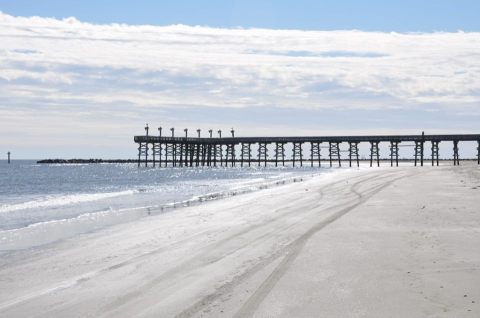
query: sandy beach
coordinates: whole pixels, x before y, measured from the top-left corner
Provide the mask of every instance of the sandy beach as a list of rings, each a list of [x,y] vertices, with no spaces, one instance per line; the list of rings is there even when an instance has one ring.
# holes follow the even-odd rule
[[[0,317],[400,317],[480,317],[480,167],[471,163],[462,163],[462,166],[379,168],[356,170],[343,170],[304,181],[179,209],[82,235],[43,247],[8,254],[0,259]]]

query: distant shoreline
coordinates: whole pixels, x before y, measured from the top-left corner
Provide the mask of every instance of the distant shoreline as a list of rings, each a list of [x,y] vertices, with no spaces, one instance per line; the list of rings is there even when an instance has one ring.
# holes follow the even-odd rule
[[[44,159],[42,160],[38,160],[36,164],[75,164],[98,163],[138,163],[138,159]],[[413,159],[404,158],[399,160],[399,162],[412,162],[415,160]],[[465,159],[460,159],[460,161],[477,161],[477,158],[463,158]],[[359,159],[360,162],[369,162],[370,160],[368,157],[363,159]],[[390,158],[384,158],[379,160],[382,162],[390,162]],[[440,162],[446,162],[451,161],[454,159],[439,159]],[[320,162],[327,162],[330,160],[327,158],[322,158]],[[348,158],[342,158],[342,163],[348,163]],[[304,164],[310,163],[310,159],[303,159]],[[430,158],[424,160],[424,164],[431,162]],[[275,160],[270,159],[266,161],[269,163],[274,163]],[[285,163],[293,161],[291,159],[287,159]],[[238,159],[234,162],[239,163],[242,161]],[[259,163],[255,160],[251,160],[252,163]],[[150,159],[148,161],[150,164],[154,161]],[[145,160],[141,160],[140,163],[145,163]],[[355,161],[352,158],[352,165]],[[165,163],[165,160],[162,160],[162,163]],[[171,159],[166,162],[170,163]],[[259,160],[263,163],[265,161]],[[318,162],[315,159],[314,162]],[[158,159],[156,162],[158,163]]]
[[[39,164],[68,164],[89,163],[136,163],[139,161],[135,159],[43,159],[45,160],[40,160],[36,162]]]

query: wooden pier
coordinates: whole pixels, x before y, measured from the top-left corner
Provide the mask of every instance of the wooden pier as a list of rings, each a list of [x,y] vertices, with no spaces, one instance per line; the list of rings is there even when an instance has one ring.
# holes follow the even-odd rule
[[[342,166],[341,152],[348,152],[348,159],[343,159],[343,163],[347,160],[349,168],[353,165],[359,166],[359,143],[368,143],[370,147],[369,156],[370,166],[380,166],[380,143],[388,143],[389,147],[390,166],[398,166],[399,160],[399,148],[408,141],[413,149],[413,157],[414,165],[424,166],[426,159],[425,153],[430,152],[431,165],[439,165],[439,150],[441,142],[453,142],[452,157],[454,165],[460,165],[459,150],[459,142],[472,141],[477,142],[477,162],[480,166],[480,134],[432,135],[389,135],[367,136],[314,136],[292,137],[236,137],[232,128],[230,137],[222,137],[220,130],[217,137],[213,137],[211,129],[208,137],[201,137],[199,129],[196,137],[188,137],[188,130],[184,128],[185,136],[176,138],[174,128],[170,128],[171,136],[162,136],[162,127],[158,128],[158,136],[149,135],[149,129],[148,124],[145,128],[146,134],[142,136],[135,136],[134,140],[138,145],[138,166],[151,164],[160,167],[169,165],[177,167],[220,166],[249,166],[253,164],[265,166],[269,163],[279,166],[291,162],[293,166],[301,166],[308,164],[312,166],[322,166],[322,161],[330,166]],[[286,148],[292,148],[291,157],[286,157]],[[341,144],[346,144],[349,149],[341,150]],[[324,158],[322,150],[326,153]]]

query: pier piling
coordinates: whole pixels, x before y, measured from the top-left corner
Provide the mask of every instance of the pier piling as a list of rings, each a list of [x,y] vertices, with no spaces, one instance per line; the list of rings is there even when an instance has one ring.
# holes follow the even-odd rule
[[[459,151],[458,145],[458,141],[453,141],[454,146],[453,147],[453,154],[454,166],[460,165],[459,158],[459,154],[458,149]]]
[[[235,144],[231,143],[226,145],[227,146],[226,151],[225,165],[227,168],[229,161],[230,163],[232,168],[233,167],[235,166]]]
[[[282,162],[282,166],[285,166],[285,147],[284,149],[285,143],[283,142],[276,142],[275,153],[275,165],[277,168],[279,160],[279,158]]]
[[[432,166],[434,166],[436,162],[437,167],[439,164],[439,145],[440,141],[432,141],[431,144],[432,142],[431,152],[432,150],[431,158],[432,162]]]
[[[321,142],[311,142],[311,167],[315,166],[314,165],[314,160],[317,159],[318,161],[318,165],[320,168],[321,164],[321,146],[320,148]]]
[[[398,167],[399,159],[399,141],[390,141],[390,157],[391,167],[393,167],[395,161],[396,166]]]
[[[357,167],[359,167],[359,155],[358,146],[358,142],[355,142],[349,141],[349,167],[352,167],[352,158],[355,157],[356,159]]]
[[[258,166],[262,166],[261,165],[262,160],[264,163],[265,168],[267,164],[268,153],[268,149],[267,147],[268,143],[262,142],[260,142],[258,148]]]
[[[377,141],[371,141],[370,144],[371,145],[370,150],[370,167],[374,166],[373,165],[373,160],[375,159],[377,163],[377,166],[380,167],[379,152],[379,142]]]
[[[423,166],[424,158],[424,141],[422,140],[417,140],[419,141],[415,141],[415,166],[417,166],[417,162],[420,161],[420,165]]]
[[[251,143],[242,143],[241,146],[241,167],[243,167],[245,159],[247,162],[249,167],[251,164]]]
[[[480,165],[480,140],[478,140],[477,143],[477,164]]]
[[[330,167],[334,166],[333,165],[334,156],[335,157],[336,157],[338,161],[338,166],[341,167],[341,163],[340,146],[340,142],[334,142],[330,141],[329,144],[329,157]]]
[[[295,167],[295,165],[297,158],[298,158],[300,162],[300,166],[303,166],[303,162],[302,143],[298,142],[299,143],[295,142],[293,144],[293,154],[292,152],[293,167]]]

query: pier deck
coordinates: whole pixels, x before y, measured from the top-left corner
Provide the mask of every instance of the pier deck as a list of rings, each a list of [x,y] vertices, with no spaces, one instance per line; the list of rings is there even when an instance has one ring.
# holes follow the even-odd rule
[[[439,165],[439,149],[442,142],[453,142],[452,157],[454,165],[459,165],[459,142],[472,141],[477,142],[477,163],[480,164],[480,134],[473,134],[411,135],[381,135],[359,136],[311,136],[283,137],[235,137],[232,129],[232,137],[221,137],[221,130],[218,137],[213,137],[210,129],[210,137],[175,137],[173,128],[171,137],[161,135],[161,128],[159,137],[148,135],[148,126],[145,127],[146,135],[134,137],[134,142],[138,144],[138,165],[152,163],[159,166],[170,164],[174,166],[221,166],[250,165],[254,163],[265,165],[269,162],[273,162],[276,166],[283,165],[287,162],[292,162],[293,166],[297,165],[302,166],[306,162],[313,166],[321,166],[322,162],[326,160],[330,166],[342,164],[341,152],[348,152],[348,166],[359,165],[359,143],[370,143],[370,166],[380,165],[380,143],[388,143],[390,151],[390,164],[398,166],[401,143],[410,142],[414,148],[413,155],[414,164],[424,166],[426,150],[425,143],[429,143],[431,165]],[[343,143],[348,144],[348,150],[341,150],[339,146]],[[285,147],[291,148],[291,156],[287,157]],[[326,158],[322,158],[322,148],[327,148]],[[309,151],[308,156],[303,155],[305,150]],[[153,159],[148,159],[150,154]],[[269,150],[268,145],[272,145]]]

